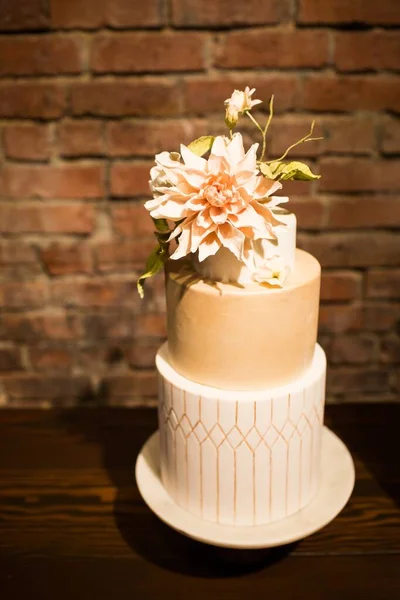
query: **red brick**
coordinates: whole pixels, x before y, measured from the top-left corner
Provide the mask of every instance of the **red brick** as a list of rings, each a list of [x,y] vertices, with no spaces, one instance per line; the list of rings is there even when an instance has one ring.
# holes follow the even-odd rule
[[[73,28],[95,29],[108,25],[117,28],[144,27],[156,27],[163,23],[160,13],[158,0],[148,0],[144,2],[138,2],[130,0],[87,0],[83,2],[79,0],[50,0],[52,26],[59,28]]]
[[[101,34],[94,38],[90,63],[93,71],[100,73],[114,72],[121,73],[159,72],[170,71],[195,71],[204,70],[206,63],[206,51],[208,39],[205,35],[197,33],[170,32],[162,33],[134,32],[133,33]]]
[[[339,116],[317,119],[317,124],[321,121],[322,134],[324,139],[320,142],[324,153],[351,154],[369,154],[376,149],[376,136],[374,119],[367,117],[353,115],[343,117]],[[314,146],[314,143],[305,144],[303,145],[310,147]]]
[[[40,307],[47,303],[48,295],[48,288],[47,281],[39,280],[28,282],[4,282],[0,283],[0,305],[4,307],[11,308]]]
[[[111,166],[110,179],[111,195],[115,197],[140,196],[150,196],[149,182],[150,174],[150,170],[154,163],[147,162],[139,163],[125,162],[116,162]]]
[[[390,118],[385,118],[382,124],[381,139],[381,148],[384,154],[400,154],[400,119]]]
[[[73,199],[96,198],[103,196],[103,169],[102,165],[68,164],[54,166],[46,166],[5,165],[0,172],[0,189],[3,194],[12,198],[69,198]]]
[[[51,291],[53,302],[64,306],[83,307],[105,307],[126,306],[133,307],[139,303],[139,299],[136,292],[134,279],[121,279],[111,278],[107,279],[103,277],[84,280],[55,280],[51,282]]]
[[[136,237],[147,236],[154,232],[154,224],[148,212],[141,203],[136,202],[134,203],[113,204],[111,208],[111,217],[114,230],[119,234],[126,236],[132,236]]]
[[[54,243],[40,250],[40,257],[48,273],[52,275],[65,275],[79,273],[91,273],[93,269],[91,253],[89,246],[83,243],[66,244]]]
[[[29,359],[30,363],[35,370],[46,371],[62,371],[71,369],[73,362],[73,356],[70,349],[62,348],[45,348],[31,347],[28,351]]]
[[[29,83],[20,81],[11,83],[0,83],[0,118],[34,118],[51,119],[59,117],[64,113],[66,104],[65,91],[63,87],[56,83]]]
[[[77,83],[72,86],[71,95],[72,114],[79,115],[118,116],[124,115],[131,116],[167,116],[174,115],[180,112],[180,93],[176,84],[172,81],[138,79],[129,81],[95,81],[84,83]]]
[[[118,121],[112,122],[107,125],[106,133],[107,145],[109,154],[113,156],[152,156],[165,150],[172,151],[179,150],[180,143],[188,144],[195,139],[208,133],[205,122],[199,119],[190,120],[133,121]]]
[[[400,197],[387,195],[379,196],[374,194],[373,196],[360,196],[330,197],[328,205],[328,216],[327,227],[332,228],[344,229],[351,228],[400,227]]]
[[[2,59],[0,63],[0,75],[40,75],[71,74],[80,73],[83,67],[83,40],[76,36],[67,36],[45,35],[41,34],[40,36],[9,37],[0,39],[0,55]]]
[[[324,233],[318,236],[299,234],[298,239],[298,246],[308,251],[316,257],[324,267],[362,267],[388,265],[397,266],[400,253],[400,237],[397,233],[378,231],[372,234],[368,232],[347,232]]]
[[[240,0],[215,0],[209,3],[200,2],[197,0],[172,0],[172,18],[173,24],[182,27],[215,27],[239,25],[250,25],[276,23],[281,15],[279,2],[276,0],[265,0],[261,3],[256,0],[247,0],[245,3]]]
[[[114,272],[131,272],[136,269],[143,267],[150,253],[156,245],[156,239],[152,236],[141,240],[115,241],[99,244],[94,248],[96,264],[98,270],[105,273]]]
[[[100,121],[88,120],[68,120],[60,123],[58,130],[58,148],[61,156],[70,157],[93,156],[99,156],[104,154],[103,129],[103,125]]]
[[[40,205],[24,204],[22,203],[17,205],[7,204],[0,205],[0,232],[5,233],[45,233],[49,234],[60,233],[68,233],[83,234],[90,233],[94,227],[94,220],[95,214],[93,206],[85,204],[74,203],[59,205]]]
[[[315,186],[315,182],[311,181],[302,181],[286,181],[283,183],[283,187],[279,195],[283,196],[287,196],[291,198],[295,196],[302,196],[306,198],[312,197]],[[319,173],[317,169],[312,163],[308,162],[309,165],[313,172]]]
[[[396,330],[400,333],[400,303],[390,302],[379,302],[373,301],[373,303],[366,302],[365,307],[365,329],[373,331],[391,331]]]
[[[0,317],[0,333],[1,339],[26,342],[36,342],[39,340],[73,340],[82,335],[82,326],[80,318],[75,315],[68,315],[62,310],[46,308],[45,312],[24,312],[24,314],[10,313],[3,313]]]
[[[85,340],[90,343],[94,342],[98,343],[101,340],[110,340],[115,341],[128,340],[132,340],[134,336],[134,324],[136,316],[133,310],[135,307],[133,302],[131,306],[121,308],[117,307],[113,310],[108,309],[103,312],[96,311],[85,315],[84,319],[85,335]],[[135,293],[132,287],[132,296]]]
[[[328,271],[323,273],[322,272],[321,291],[321,300],[340,301],[352,300],[360,298],[362,294],[362,275],[356,272],[342,271]]]
[[[400,8],[397,2],[393,2],[393,0],[381,0],[379,3],[374,0],[344,0],[331,0],[327,1],[315,0],[300,0],[299,5],[298,20],[300,23],[325,24],[349,24],[358,23],[363,25],[367,24],[394,25],[400,23]]]
[[[24,312],[23,314],[11,313],[3,313],[0,318],[0,339],[27,342],[36,342],[43,339],[56,340],[70,340],[81,336],[82,332],[81,323],[78,317],[72,315],[68,315],[63,311],[51,309],[47,308],[45,312]]]
[[[120,397],[130,398],[134,399],[141,398],[153,397],[157,396],[157,377],[155,371],[147,372],[138,371],[138,372],[125,373],[110,375],[104,378],[104,382],[107,392],[107,396],[111,398]]]
[[[37,263],[37,258],[35,250],[31,245],[21,242],[1,240],[0,243],[0,265],[2,270],[6,266],[14,266],[20,264],[24,264],[31,265]]]
[[[48,159],[51,155],[50,131],[47,125],[39,125],[31,123],[23,125],[9,125],[4,128],[3,133],[3,142],[4,152],[7,157],[13,159],[36,161],[40,161]]]
[[[329,55],[329,41],[327,31],[282,29],[250,31],[234,31],[221,38],[216,52],[215,65],[222,68],[253,68],[262,67],[267,68],[320,67],[328,63]]]
[[[281,156],[289,146],[305,136],[310,130],[311,124],[313,119],[309,116],[299,115],[291,115],[287,116],[277,116],[273,120],[267,136],[267,155],[271,158]],[[305,156],[309,157],[316,156],[323,152],[325,140],[300,144],[290,151],[290,157],[296,157]],[[314,130],[313,137],[321,137],[324,133],[322,127],[322,118],[318,118]],[[257,136],[259,135],[256,129],[255,131]]]
[[[11,400],[32,399],[46,400],[58,405],[67,405],[72,401],[81,400],[87,393],[91,386],[88,376],[50,376],[47,374],[25,374],[23,375],[11,375],[3,378],[3,384]]]
[[[390,372],[381,368],[366,367],[362,368],[348,367],[340,367],[332,368],[328,372],[328,381],[329,389],[334,393],[347,394],[350,392],[357,392],[382,393],[390,391]]]
[[[98,372],[103,373],[106,369],[107,371],[115,366],[119,367],[124,361],[125,344],[117,343],[117,342],[110,345],[102,346],[97,343],[95,345],[85,344],[85,346],[78,349],[78,363],[85,369],[90,369],[91,372]]]
[[[335,50],[334,59],[337,69],[341,71],[355,71],[389,69],[399,69],[400,40],[397,32],[383,31],[361,32],[350,32],[336,33],[335,38]]]
[[[287,208],[295,214],[297,219],[297,225],[299,229],[320,229],[324,226],[325,220],[325,211],[326,213],[325,203],[319,198],[311,196],[312,197],[306,196],[302,197],[290,196],[290,200]],[[281,195],[286,194],[286,183]]]
[[[125,350],[125,354],[130,365],[135,368],[150,368],[154,366],[155,362],[155,357],[161,342],[157,339],[155,340],[137,340]]]
[[[374,298],[400,298],[400,269],[380,269],[378,270],[370,270],[367,275],[367,296]]]
[[[338,335],[333,338],[330,350],[330,360],[334,363],[347,364],[360,364],[372,362],[377,360],[379,356],[379,341],[376,335],[370,334],[359,333],[348,335]]]
[[[46,4],[41,0],[15,0],[11,2],[8,0],[0,0],[0,31],[8,31],[23,30],[28,31],[44,29],[49,26],[49,18]]]
[[[14,371],[23,369],[21,357],[21,349],[12,347],[8,347],[6,348],[0,348],[0,371]]]
[[[363,329],[364,325],[363,311],[361,304],[323,304],[320,306],[319,317],[319,328],[320,332],[325,333],[329,332],[338,333]]]
[[[36,253],[33,247],[20,241],[6,241],[4,240],[0,242],[0,271],[2,279],[18,280],[28,279],[33,277],[42,273],[41,265],[37,258]]]
[[[318,186],[321,191],[338,192],[371,191],[375,191],[379,190],[388,191],[400,190],[400,182],[399,178],[400,162],[395,160],[387,161],[383,160],[375,161],[365,158],[338,159],[336,158],[324,158],[320,161],[321,175],[321,179]]]
[[[371,154],[376,148],[375,124],[370,117],[343,116],[327,117],[321,116],[316,119],[313,137],[324,137],[320,140],[301,144],[290,151],[290,157],[311,157],[329,153],[342,154]],[[280,156],[291,144],[300,139],[309,131],[312,119],[308,116],[300,115],[290,115],[282,117],[277,116],[273,121],[268,137],[267,147],[269,156]]]
[[[393,333],[391,333],[383,338],[381,346],[381,358],[382,362],[389,363],[400,363],[400,336]]]
[[[135,337],[140,338],[165,338],[166,336],[166,319],[165,314],[158,314],[160,313],[151,314],[141,314],[136,316],[135,321]]]
[[[205,114],[217,111],[224,116],[224,100],[231,96],[233,89],[244,89],[246,85],[257,88],[255,97],[264,100],[264,109],[267,110],[269,98],[273,92],[275,96],[275,108],[277,113],[296,106],[298,91],[298,77],[294,75],[278,75],[267,73],[260,75],[251,75],[250,80],[248,74],[240,76],[218,76],[218,78],[206,77],[195,77],[185,80],[184,85],[185,112],[189,114]]]
[[[349,75],[345,76],[327,75],[309,75],[304,81],[302,93],[299,104],[304,109],[326,112],[326,111],[387,110],[400,111],[400,80],[394,77],[383,75]]]

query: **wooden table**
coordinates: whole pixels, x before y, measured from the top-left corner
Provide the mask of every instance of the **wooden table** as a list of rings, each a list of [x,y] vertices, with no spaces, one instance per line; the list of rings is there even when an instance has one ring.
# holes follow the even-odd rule
[[[372,405],[328,406],[326,422],[347,444],[355,458],[357,479],[354,495],[345,510],[326,528],[301,542],[270,551],[240,551],[220,549],[200,544],[172,531],[155,517],[141,499],[133,478],[133,469],[139,449],[156,426],[155,410],[91,409],[41,411],[0,410],[0,600],[25,598],[29,600],[123,599],[138,600],[174,598],[235,600],[241,598],[328,600],[395,600],[400,598],[400,479],[399,475],[400,441],[400,405]]]

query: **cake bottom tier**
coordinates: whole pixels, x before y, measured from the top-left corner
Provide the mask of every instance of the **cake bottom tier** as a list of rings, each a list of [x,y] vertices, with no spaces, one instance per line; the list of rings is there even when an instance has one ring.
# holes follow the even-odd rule
[[[168,346],[166,342],[158,352],[156,362],[159,378],[159,414],[161,475],[164,487],[178,505],[199,518],[222,524],[249,526],[277,521],[295,513],[308,504],[317,492],[319,481],[320,454],[325,395],[326,357],[321,347],[316,345],[311,367],[301,378],[284,387],[248,392],[223,390],[194,383],[180,375],[171,367],[168,358]]]

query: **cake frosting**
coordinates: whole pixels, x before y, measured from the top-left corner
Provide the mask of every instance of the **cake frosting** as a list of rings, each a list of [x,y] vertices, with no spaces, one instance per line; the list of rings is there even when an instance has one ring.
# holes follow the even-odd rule
[[[226,283],[214,283],[197,275],[189,261],[170,261],[167,268],[166,282],[168,343],[171,363],[178,372],[196,382],[224,389],[247,390],[284,385],[303,374],[310,364],[313,356],[317,333],[320,280],[320,265],[316,259],[304,251],[296,250],[296,267],[283,287],[266,287],[254,282],[238,285]]]
[[[273,522],[290,516],[308,504],[318,490],[325,391],[326,359],[323,349],[316,343],[321,272],[320,264],[312,255],[296,248],[296,216],[280,205],[287,205],[289,198],[277,195],[284,181],[292,179],[317,179],[308,166],[297,161],[285,162],[285,157],[294,144],[278,159],[266,161],[266,137],[273,110],[273,96],[270,102],[270,116],[264,127],[249,113],[261,101],[252,99],[253,90],[247,88],[243,91],[236,90],[226,102],[225,120],[230,136],[204,136],[175,152],[163,152],[157,155],[150,173],[150,185],[153,198],[144,204],[153,219],[158,244],[147,262],[145,273],[138,280],[139,293],[143,296],[143,285],[147,278],[165,269],[168,341],[159,349],[156,360],[159,382],[159,412],[161,475],[164,486],[175,502],[196,517],[224,525],[251,526]],[[261,145],[255,143],[245,152],[242,135],[233,131],[242,116],[249,116],[261,133]],[[297,143],[312,141],[313,123],[310,132]]]
[[[158,352],[156,360],[159,377],[159,411],[161,474],[165,488],[178,505],[200,518],[226,525],[252,526],[278,520],[290,516],[308,504],[317,492],[320,474],[319,468],[320,448],[324,407],[326,361],[324,351],[317,345],[314,350],[312,362],[302,377],[281,388],[266,388],[251,393],[221,390],[197,384],[179,375],[171,366],[167,343]]]

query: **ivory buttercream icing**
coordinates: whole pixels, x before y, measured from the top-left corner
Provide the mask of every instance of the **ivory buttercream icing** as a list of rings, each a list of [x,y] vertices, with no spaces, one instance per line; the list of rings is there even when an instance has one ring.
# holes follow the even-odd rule
[[[222,390],[197,384],[178,374],[171,365],[167,343],[159,351],[156,361],[159,377],[159,413],[161,472],[164,486],[173,499],[183,508],[198,517],[222,524],[249,526],[273,522],[293,514],[309,503],[318,490],[320,459],[320,448],[324,410],[326,359],[320,345],[315,347],[311,364],[302,377],[281,388],[260,389],[251,393]]]
[[[251,390],[284,385],[301,376],[312,362],[317,333],[320,281],[320,265],[314,257],[304,251],[296,250],[296,267],[283,288],[273,288],[253,282],[242,284],[217,283],[200,278],[188,261],[170,261],[166,279],[167,313],[167,327],[171,365],[182,375],[196,382],[222,389]]]

